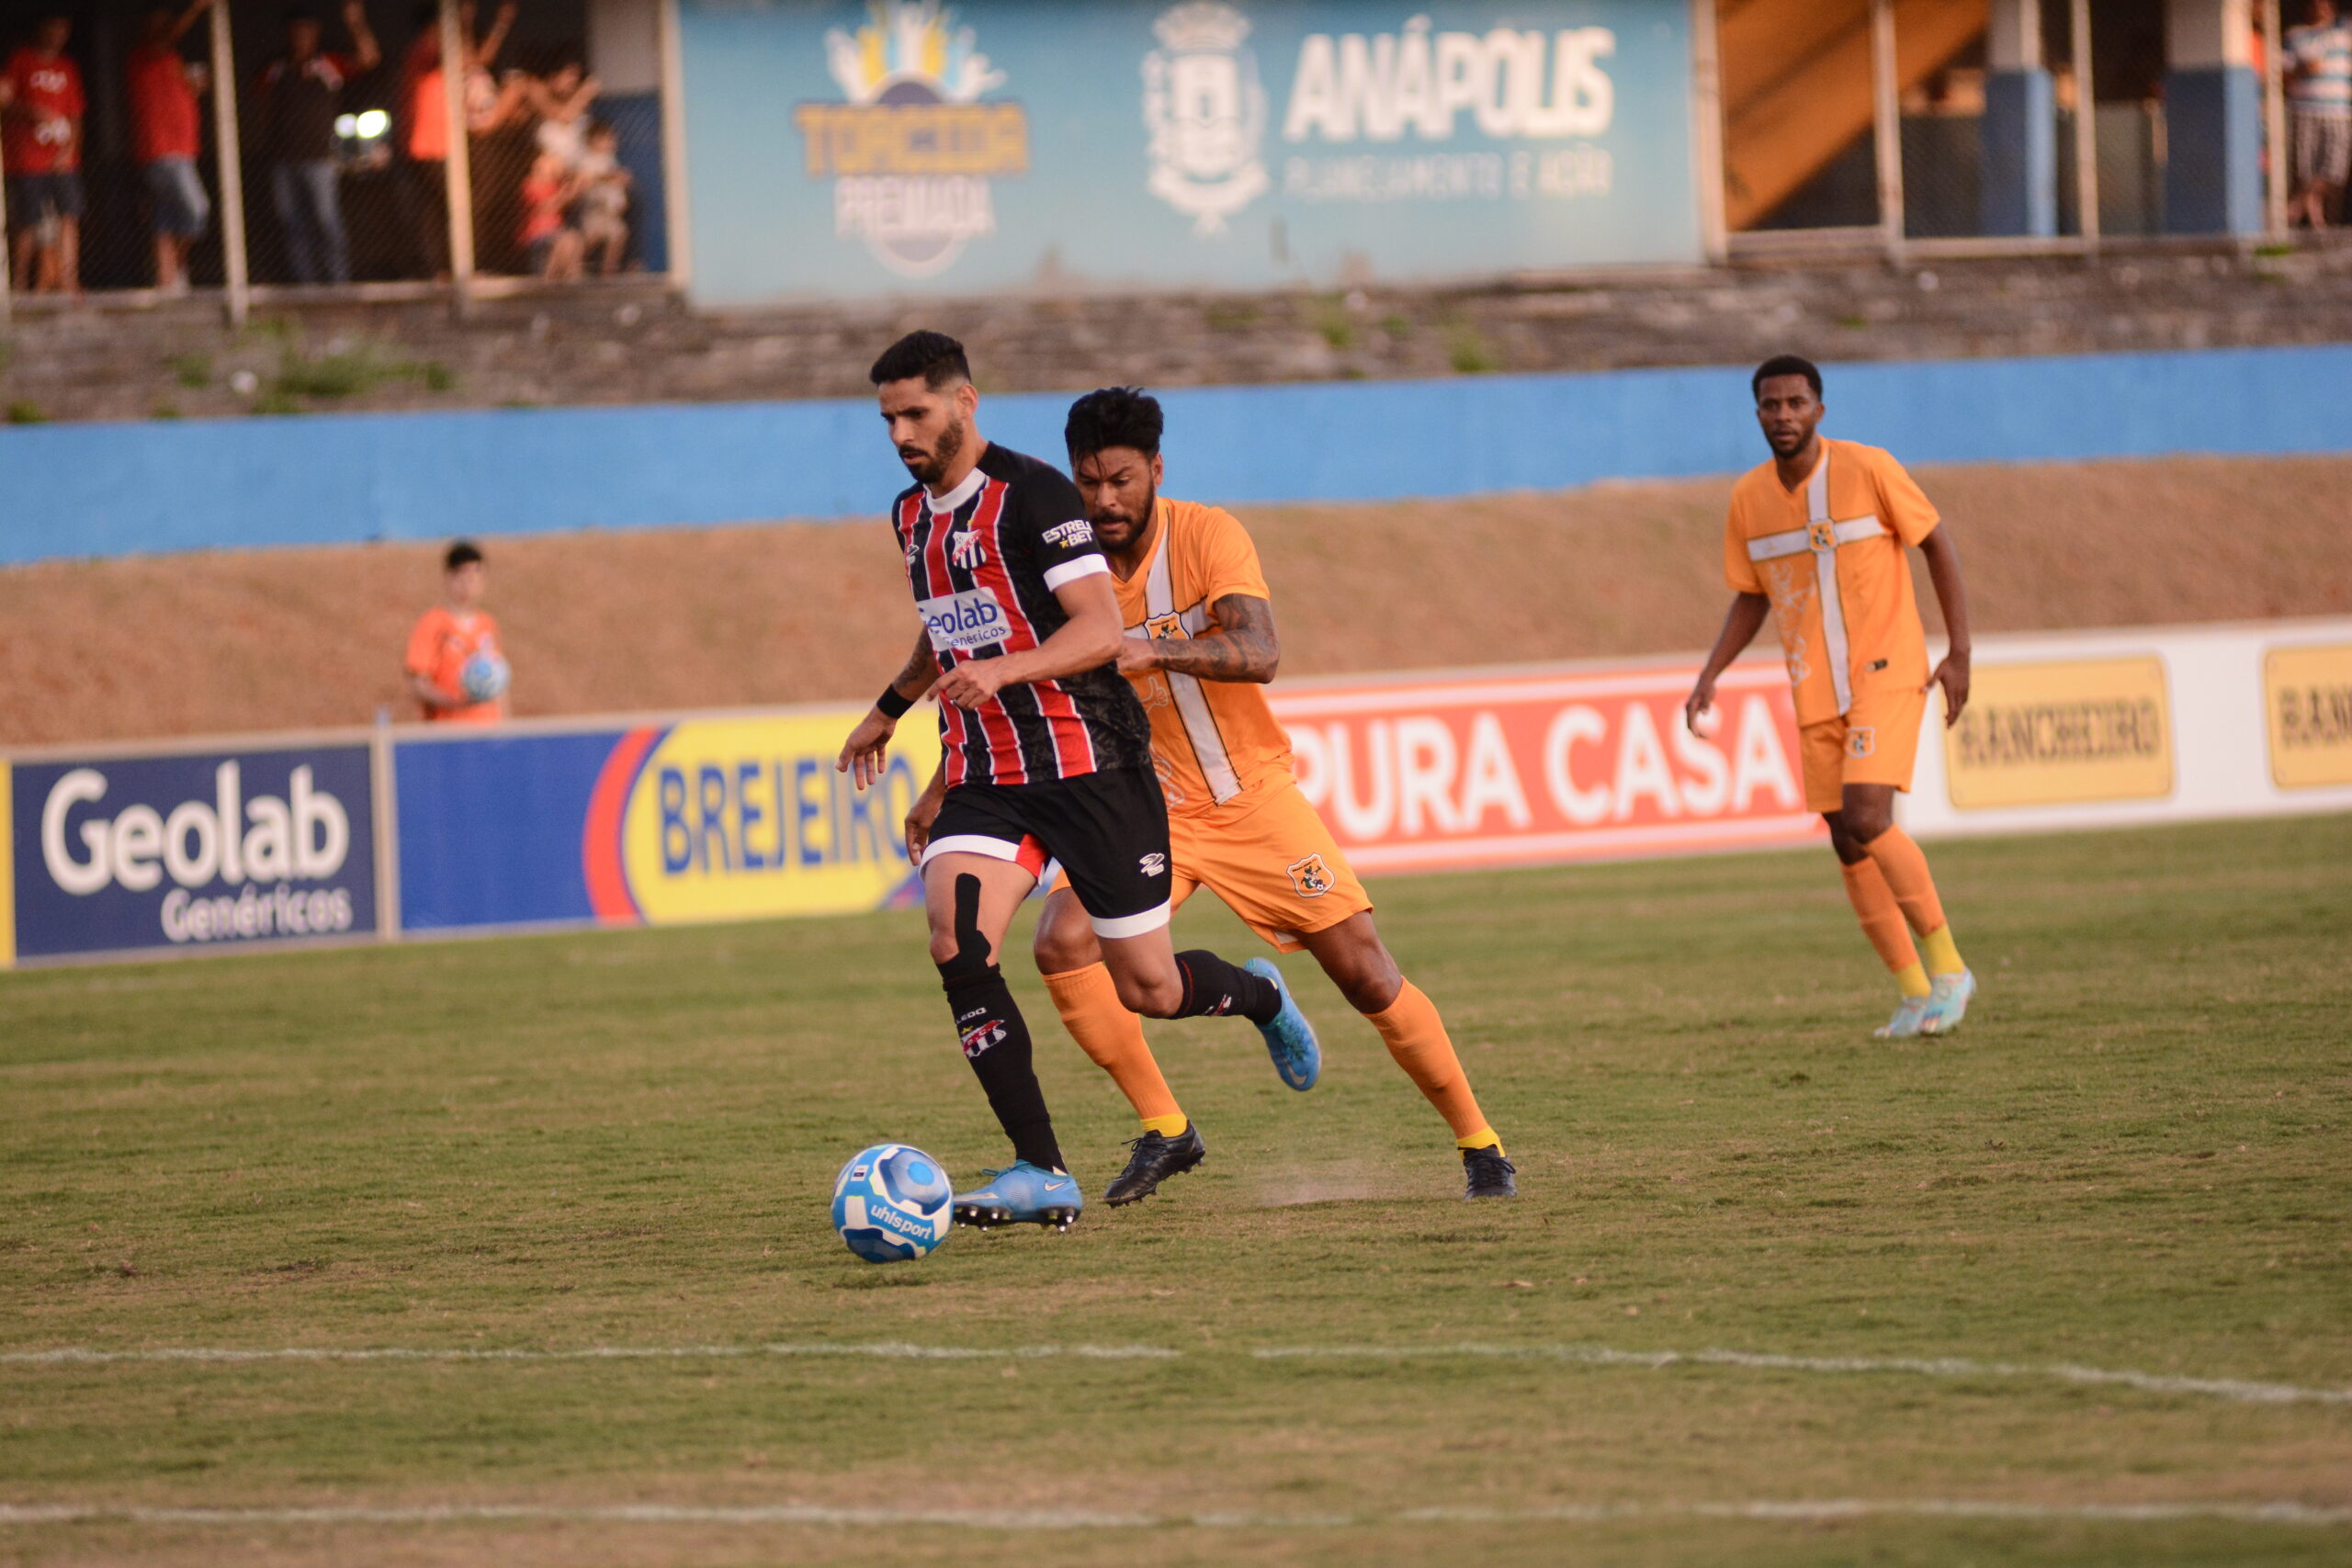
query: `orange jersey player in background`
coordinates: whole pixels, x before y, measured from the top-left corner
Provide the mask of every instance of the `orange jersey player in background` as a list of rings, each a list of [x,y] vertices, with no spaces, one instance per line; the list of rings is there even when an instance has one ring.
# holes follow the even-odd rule
[[[422,705],[426,722],[494,724],[506,716],[507,665],[501,649],[496,622],[479,604],[486,587],[486,568],[481,549],[467,540],[452,544],[445,558],[446,603],[427,611],[413,627],[403,662],[407,688]]]
[[[1267,585],[1248,532],[1224,510],[1160,496],[1162,413],[1158,401],[1133,389],[1108,389],[1081,397],[1071,408],[1065,436],[1088,520],[1112,568],[1127,636],[1118,660],[1151,720],[1153,761],[1167,802],[1171,840],[1170,897],[1178,904],[1204,886],[1279,952],[1310,951],[1349,1002],[1370,1020],[1399,1065],[1445,1118],[1455,1136],[1470,1198],[1513,1195],[1514,1169],[1476,1102],[1436,1007],[1401,974],[1372,920],[1372,904],[1340,849],[1294,779],[1289,741],[1263,694],[1280,659]],[[1068,1030],[1126,1095],[1143,1124],[1125,1169],[1105,1192],[1111,1205],[1136,1202],[1204,1158],[1204,1144],[1163,1079],[1136,1014],[1121,1005],[1083,910],[1066,879],[1052,892],[1035,930],[1035,955]],[[929,827],[920,805],[909,830],[918,836]]]
[[[1850,899],[1866,934],[1896,979],[1902,1000],[1880,1038],[1948,1033],[1960,1023],[1977,984],[1959,955],[1923,852],[1894,821],[1894,795],[1908,791],[1928,689],[1943,687],[1946,724],[1956,723],[1968,697],[1971,645],[1965,598],[1956,550],[1937,512],[1902,466],[1883,449],[1820,436],[1822,378],[1814,365],[1790,355],[1765,362],[1752,380],[1759,423],[1774,456],[1735,484],[1725,537],[1725,577],[1737,597],[1685,707],[1692,728],[1712,705],[1716,680],[1772,615],[1792,684],[1807,806],[1825,816]],[[1949,634],[1949,654],[1930,673],[1906,549],[1917,547],[1926,559]]]

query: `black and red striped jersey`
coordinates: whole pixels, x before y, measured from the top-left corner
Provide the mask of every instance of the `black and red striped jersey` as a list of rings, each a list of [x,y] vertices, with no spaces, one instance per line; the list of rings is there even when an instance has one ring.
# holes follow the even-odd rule
[[[1049,465],[991,443],[967,478],[945,497],[933,497],[920,484],[899,493],[891,515],[918,609],[943,672],[967,660],[999,657],[1037,647],[1068,622],[1054,590],[1077,577],[1109,570],[1072,481]],[[1016,784],[1074,777],[1106,769],[1150,766],[1149,724],[1129,682],[1109,664],[1055,680],[1006,686],[978,710],[940,704],[946,784]]]

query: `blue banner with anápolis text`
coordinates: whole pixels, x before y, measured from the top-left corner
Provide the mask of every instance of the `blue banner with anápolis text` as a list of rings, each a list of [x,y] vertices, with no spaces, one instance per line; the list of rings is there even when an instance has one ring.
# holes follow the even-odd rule
[[[1702,248],[1693,175],[1688,0],[1435,0],[1431,3],[1073,0],[681,0],[695,291],[705,301],[1051,288],[1346,286],[1380,279],[1435,280],[1525,269],[1698,260]]]

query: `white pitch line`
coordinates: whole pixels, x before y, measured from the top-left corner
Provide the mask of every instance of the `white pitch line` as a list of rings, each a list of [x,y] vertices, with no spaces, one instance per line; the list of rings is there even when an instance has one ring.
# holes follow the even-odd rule
[[[88,1505],[0,1505],[0,1527],[107,1524],[243,1528],[260,1526],[597,1524],[889,1528],[923,1527],[990,1531],[1058,1531],[1159,1529],[1308,1530],[1422,1525],[1489,1525],[1729,1519],[1765,1523],[1834,1523],[1877,1518],[2136,1524],[2206,1522],[2312,1528],[2352,1526],[2352,1508],[2292,1502],[2040,1503],[1937,1498],[1890,1499],[1795,1499],[1566,1505],[1521,1508],[1439,1507],[1331,1514],[1190,1513],[932,1508],[909,1510],[813,1505],[435,1505],[404,1506],[180,1507]]]
[[[753,1359],[770,1357],[840,1358],[945,1361],[1069,1359],[1111,1360],[1170,1359],[1182,1354],[1175,1349],[1140,1345],[1093,1345],[982,1348],[919,1345],[900,1342],[808,1342],[749,1345],[624,1346],[551,1349],[519,1348],[160,1348],[122,1351],[76,1348],[0,1353],[0,1365],[93,1365],[169,1362],[207,1364],[385,1362],[462,1363]]]
[[[0,1352],[0,1366],[96,1366],[130,1363],[516,1363],[799,1358],[839,1358],[951,1362],[1046,1359],[1159,1360],[1242,1353],[1260,1360],[1485,1359],[1534,1360],[1655,1370],[1713,1366],[1822,1374],[1905,1374],[1952,1380],[2003,1379],[2128,1388],[2150,1393],[2208,1397],[2243,1404],[2352,1405],[2352,1390],[2230,1379],[2199,1378],[2055,1363],[2032,1364],[1954,1358],[1810,1357],[1719,1348],[1635,1350],[1585,1344],[1512,1345],[1464,1343],[1420,1346],[1300,1346],[1189,1351],[1149,1345],[1041,1345],[999,1348],[822,1341],[739,1345],[621,1346],[552,1349],[524,1348],[226,1348],[173,1347],[119,1350],[72,1348]]]
[[[1631,1351],[1606,1347],[1571,1344],[1521,1347],[1469,1343],[1422,1347],[1268,1347],[1250,1352],[1261,1359],[1480,1358],[1511,1359],[1550,1359],[1601,1366],[1633,1366],[1661,1370],[1681,1365],[1727,1366],[1760,1370],[1826,1373],[1905,1373],[1948,1379],[1991,1378],[2045,1380],[2075,1384],[2124,1386],[2149,1393],[2201,1395],[2242,1403],[2352,1404],[2352,1391],[2242,1380],[2195,1378],[2059,1363],[2028,1364],[1943,1358],[1808,1357],[1722,1349]]]

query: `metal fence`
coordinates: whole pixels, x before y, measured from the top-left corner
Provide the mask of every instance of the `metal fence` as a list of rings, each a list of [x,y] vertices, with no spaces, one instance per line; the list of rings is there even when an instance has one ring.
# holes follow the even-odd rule
[[[216,289],[231,319],[242,321],[254,301],[279,298],[470,298],[672,269],[663,107],[665,47],[657,7],[574,0],[510,0],[493,9],[469,0],[361,0],[291,13],[274,0],[172,0],[177,8],[142,9],[149,0],[84,0],[5,45],[9,101],[0,118],[7,247],[0,313],[92,293],[136,303]]]
[[[1703,115],[1719,130],[1724,196],[1715,253],[1742,257],[1840,248],[1902,255],[2093,251],[2113,237],[2286,237],[2290,178],[2281,27],[2300,20],[2302,0],[2252,0],[2241,9],[2245,37],[2225,40],[2219,56],[2233,69],[2183,73],[2167,62],[2167,7],[2134,0],[1997,0],[1974,6],[1927,0],[1812,0],[1801,8],[1768,0],[1701,0],[1696,16],[1702,35],[1702,90],[1716,96]],[[2191,91],[2240,92],[2234,73],[2259,94],[2256,162],[2231,162],[2209,102],[2187,103]],[[2242,130],[2246,102],[2237,97],[2227,108]],[[1996,39],[2004,13],[2012,31]]]

